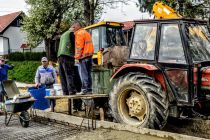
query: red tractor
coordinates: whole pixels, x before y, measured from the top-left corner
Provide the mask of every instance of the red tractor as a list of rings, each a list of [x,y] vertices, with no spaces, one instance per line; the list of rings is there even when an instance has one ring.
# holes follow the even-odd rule
[[[130,47],[129,57],[126,64],[121,67],[112,77],[114,84],[110,94],[109,102],[112,114],[116,121],[132,125],[139,127],[143,127],[159,129],[163,128],[167,121],[168,116],[177,117],[186,116],[184,117],[205,116],[210,115],[210,98],[208,98],[210,94],[210,34],[206,21],[180,18],[178,19],[165,19],[147,20],[135,21],[135,24]]]

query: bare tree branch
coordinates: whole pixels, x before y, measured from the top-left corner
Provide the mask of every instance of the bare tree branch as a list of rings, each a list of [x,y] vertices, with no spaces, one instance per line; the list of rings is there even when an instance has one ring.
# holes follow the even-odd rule
[[[94,11],[96,9],[99,4],[99,0],[96,0],[94,7]]]

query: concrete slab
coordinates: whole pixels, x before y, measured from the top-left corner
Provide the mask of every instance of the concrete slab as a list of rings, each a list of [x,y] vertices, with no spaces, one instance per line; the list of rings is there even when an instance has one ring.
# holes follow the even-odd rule
[[[169,139],[172,140],[206,140],[203,138],[201,138],[179,134],[168,132],[163,131],[155,130],[144,128],[137,128],[133,126],[128,126],[130,125],[116,123],[104,121],[98,121],[98,119],[95,123],[96,128],[115,129],[113,130],[127,131],[140,134],[152,136],[159,138],[163,138],[167,140]],[[88,119],[84,119],[80,117],[72,116],[64,114],[51,112],[47,112],[39,110],[36,110],[36,112],[38,116],[51,119],[64,122],[73,124],[77,125],[81,125],[86,127],[89,125],[87,124],[92,125],[91,122],[93,122],[89,120],[89,123],[88,124]]]

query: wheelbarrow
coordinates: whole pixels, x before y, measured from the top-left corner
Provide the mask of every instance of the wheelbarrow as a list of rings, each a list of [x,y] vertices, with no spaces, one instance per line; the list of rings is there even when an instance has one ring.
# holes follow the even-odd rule
[[[5,105],[5,124],[7,127],[13,115],[15,115],[19,117],[20,122],[23,127],[27,127],[29,126],[30,116],[27,110],[31,107],[35,100],[31,95],[27,93],[28,94],[20,94],[20,93],[14,81],[15,80],[5,80],[7,81],[3,81],[2,84],[4,92],[6,98]]]

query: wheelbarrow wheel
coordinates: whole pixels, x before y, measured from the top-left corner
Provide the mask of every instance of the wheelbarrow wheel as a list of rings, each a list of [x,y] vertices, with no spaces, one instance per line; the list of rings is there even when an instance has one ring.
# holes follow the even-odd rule
[[[25,128],[29,126],[29,121],[30,117],[28,112],[26,111],[22,111],[20,115],[20,122],[23,128],[24,126]]]

